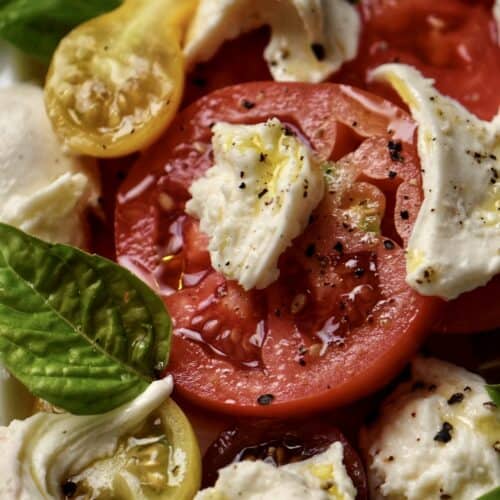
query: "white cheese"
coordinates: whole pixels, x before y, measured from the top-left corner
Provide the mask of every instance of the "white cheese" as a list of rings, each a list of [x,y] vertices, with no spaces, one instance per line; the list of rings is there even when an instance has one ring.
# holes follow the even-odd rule
[[[82,159],[67,155],[63,151],[52,129],[45,111],[42,89],[30,84],[19,84],[0,90],[0,221],[13,225],[45,240],[81,246],[86,243],[86,234],[84,217],[87,206],[96,204],[99,188],[95,173]]]
[[[357,491],[343,464],[343,445],[339,442],[335,442],[327,450],[304,461],[283,466],[278,468],[262,461],[245,461],[229,465],[219,471],[219,477],[214,487],[203,490],[196,495],[195,500],[321,500],[355,500]]]
[[[407,257],[407,282],[421,294],[438,296],[451,300],[464,292],[486,284],[492,277],[500,272],[500,115],[490,123],[477,118],[456,101],[439,93],[433,86],[433,81],[425,78],[415,68],[399,64],[388,64],[378,68],[371,74],[375,79],[388,81],[408,105],[414,118],[418,124],[418,149],[423,175],[424,199],[409,241]]]
[[[187,213],[200,219],[200,229],[209,236],[209,251],[213,267],[230,279],[236,280],[247,290],[254,288],[264,288],[279,277],[278,257],[306,227],[309,217],[324,195],[324,184],[322,171],[310,148],[295,136],[275,118],[267,122],[254,125],[233,125],[226,123],[217,123],[213,128],[213,139],[214,165],[207,170],[203,176],[192,184],[190,191],[192,198],[186,205]]]
[[[270,25],[272,34],[270,42],[265,50],[264,55],[273,78],[278,81],[290,81],[319,82],[326,79],[346,61],[353,59],[357,55],[360,29],[360,18],[356,8],[346,0],[201,0],[187,35],[184,51],[188,66],[192,68],[197,63],[209,60],[226,40],[237,38],[241,34],[265,25]]]
[[[119,438],[131,432],[168,398],[173,388],[173,381],[170,376],[154,382],[139,396],[131,402],[105,414],[92,416],[76,416],[68,414],[59,414],[39,413],[23,421],[15,420],[7,427],[0,427],[0,469],[1,473],[0,496],[1,500],[32,500],[61,498],[61,484],[68,477],[77,473],[96,460],[113,455],[118,445]]]
[[[456,500],[472,500],[500,485],[500,453],[495,449],[500,443],[500,410],[494,406],[484,387],[485,381],[480,377],[456,366],[434,359],[416,359],[412,364],[412,378],[398,387],[392,395],[383,403],[378,421],[361,432],[361,446],[367,458],[371,498],[393,500],[413,500],[449,498]]]

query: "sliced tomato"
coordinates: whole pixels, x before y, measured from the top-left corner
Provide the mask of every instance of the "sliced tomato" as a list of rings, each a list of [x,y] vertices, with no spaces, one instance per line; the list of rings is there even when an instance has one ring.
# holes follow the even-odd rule
[[[364,87],[397,103],[401,102],[395,93],[384,87],[369,82],[369,72],[381,64],[395,62],[409,64],[419,69],[427,77],[435,79],[437,88],[443,93],[456,99],[483,119],[491,119],[498,111],[500,104],[500,96],[497,90],[500,86],[500,36],[493,17],[493,0],[449,0],[445,1],[425,0],[367,0],[359,3],[363,26],[358,55],[355,60],[343,66],[340,72],[333,76],[333,81]]]
[[[362,22],[361,38],[357,57],[352,61],[343,65],[340,71],[333,75],[332,81],[364,88],[387,98],[400,105],[401,101],[395,92],[386,86],[369,82],[369,72],[383,63],[398,62],[409,64],[417,68],[430,78],[434,78],[438,89],[443,93],[460,101],[464,106],[484,119],[491,119],[498,111],[500,104],[500,94],[496,91],[500,86],[500,34],[493,18],[493,0],[364,0],[358,4]],[[192,102],[195,98],[222,87],[244,82],[271,79],[263,57],[264,49],[269,39],[268,30],[262,29],[242,36],[225,44],[210,61],[199,66],[188,76],[187,91],[185,102]]]
[[[434,318],[436,301],[419,295],[405,284],[404,246],[421,202],[420,170],[414,143],[415,124],[406,113],[383,99],[345,86],[265,83],[253,83],[220,90],[194,103],[180,115],[166,136],[136,164],[118,193],[116,217],[116,248],[119,262],[137,272],[162,295],[175,324],[170,370],[175,376],[178,393],[195,403],[219,411],[247,415],[271,416],[304,413],[353,401],[384,385],[416,350]],[[211,125],[216,122],[249,123],[263,122],[274,115],[290,126],[325,160],[340,160],[332,168],[343,169],[351,180],[340,195],[336,192],[329,193],[314,213],[308,228],[280,258],[280,279],[265,290],[247,292],[210,268],[205,239],[199,232],[197,223],[183,212],[190,184],[211,165]],[[383,234],[366,233],[380,226]]]
[[[439,320],[435,326],[436,331],[443,333],[451,333],[464,334],[482,332],[500,328],[500,309],[499,305],[500,289],[500,275],[497,275],[486,285],[461,295],[456,299],[447,303]]]
[[[280,422],[260,421],[249,423],[242,423],[224,431],[219,436],[208,449],[203,458],[203,480],[202,484],[204,488],[211,486],[216,482],[218,475],[218,470],[232,463],[247,460],[261,459],[276,466],[280,466],[307,459],[326,450],[333,442],[341,442],[344,449],[344,465],[357,490],[356,500],[364,500],[368,498],[367,485],[364,469],[359,456],[340,431],[325,418],[318,417],[313,420]]]

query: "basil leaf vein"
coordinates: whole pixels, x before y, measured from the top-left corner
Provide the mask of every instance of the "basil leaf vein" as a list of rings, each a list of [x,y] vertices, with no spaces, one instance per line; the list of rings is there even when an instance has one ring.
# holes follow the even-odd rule
[[[75,414],[93,414],[108,411],[138,396],[166,365],[170,345],[171,323],[162,301],[146,284],[125,269],[96,255],[90,255],[69,246],[45,243],[5,224],[0,224],[0,359],[12,373],[36,395]]]

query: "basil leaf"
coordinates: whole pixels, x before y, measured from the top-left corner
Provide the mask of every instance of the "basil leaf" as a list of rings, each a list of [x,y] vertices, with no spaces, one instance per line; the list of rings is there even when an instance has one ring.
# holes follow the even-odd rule
[[[476,499],[479,500],[500,500],[500,487],[498,487],[493,490],[478,498]]]
[[[495,384],[497,385],[486,385],[486,389],[488,393],[492,399],[495,404],[500,408],[500,384]]]
[[[92,18],[116,8],[121,4],[123,0],[0,0],[0,37],[8,41],[25,52],[44,62],[48,63],[59,41],[76,26]]]
[[[5,224],[0,224],[0,361],[36,395],[75,414],[92,414],[108,411],[138,396],[166,364],[171,334],[171,323],[162,301],[146,284],[125,269],[96,255],[90,255],[69,246],[46,243]]]

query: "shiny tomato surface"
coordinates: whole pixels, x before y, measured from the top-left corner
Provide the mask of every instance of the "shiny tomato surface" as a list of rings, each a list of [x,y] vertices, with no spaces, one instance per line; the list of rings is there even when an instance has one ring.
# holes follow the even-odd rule
[[[204,97],[180,114],[167,135],[137,162],[118,193],[115,230],[118,261],[140,275],[162,295],[174,321],[174,338],[169,370],[175,375],[177,391],[192,402],[217,410],[246,415],[275,416],[311,412],[321,408],[341,405],[359,398],[386,383],[416,350],[434,318],[435,300],[419,296],[405,284],[404,246],[421,202],[420,169],[414,145],[415,124],[405,112],[378,97],[345,86],[266,83],[256,83],[227,88]],[[211,127],[215,122],[250,123],[261,122],[276,116],[326,160],[341,160],[336,167],[350,170],[354,181],[340,196],[329,192],[312,216],[308,228],[280,258],[281,278],[264,291],[246,291],[211,268],[205,235],[199,232],[198,223],[183,212],[190,184],[212,164]],[[351,210],[365,211],[368,207],[372,215],[381,219],[381,235],[371,238],[360,229],[346,222],[345,213]]]
[[[232,463],[247,460],[261,459],[273,465],[280,466],[304,460],[323,452],[334,442],[340,442],[343,446],[343,463],[357,490],[356,500],[364,500],[368,499],[367,483],[362,463],[357,453],[339,430],[326,417],[316,417],[305,421],[292,420],[285,422],[260,421],[249,423],[240,423],[222,432],[208,449],[203,458],[203,487],[210,487],[217,481],[218,470]]]
[[[417,67],[427,77],[434,78],[437,88],[443,93],[456,99],[471,111],[484,119],[491,119],[500,109],[500,32],[493,16],[493,0],[363,0],[358,7],[362,20],[362,29],[358,56],[330,78],[333,82],[354,85],[382,96],[401,106],[405,106],[394,91],[386,86],[370,82],[370,71],[383,63],[398,62]],[[227,42],[209,62],[198,66],[187,79],[186,104],[217,88],[246,81],[271,79],[262,54],[269,39],[268,29],[262,29]],[[442,317],[434,328],[438,331],[449,333],[469,333],[500,328],[500,308],[496,306],[500,281],[497,276],[489,285],[463,295],[446,306]]]

